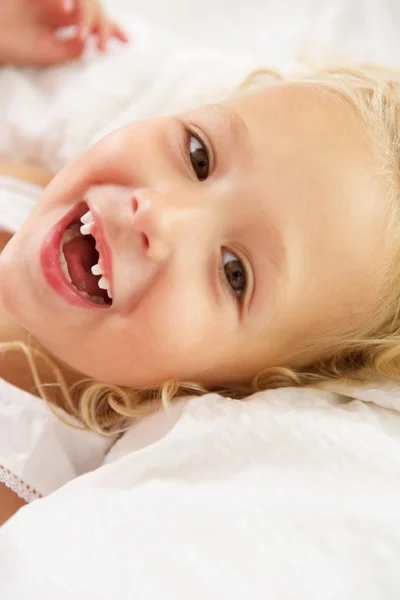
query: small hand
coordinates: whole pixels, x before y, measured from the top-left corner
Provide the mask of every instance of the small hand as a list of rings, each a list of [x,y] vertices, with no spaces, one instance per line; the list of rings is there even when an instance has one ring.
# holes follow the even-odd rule
[[[25,66],[45,66],[59,63],[77,58],[82,54],[88,37],[93,34],[98,36],[98,47],[101,51],[105,50],[108,39],[114,37],[126,43],[127,38],[120,28],[107,17],[96,0],[0,0],[0,60],[4,63]],[[75,25],[77,29],[77,36],[67,39],[61,39],[57,33],[59,29]]]
[[[98,49],[102,51],[106,50],[107,41],[113,36],[123,42],[127,42],[128,38],[121,28],[108,17],[102,8],[99,0],[29,0],[41,5],[46,12],[49,19],[52,17],[52,22],[53,26],[62,27],[73,25],[77,27],[78,35],[82,41],[86,41],[90,35],[94,35],[98,37]]]

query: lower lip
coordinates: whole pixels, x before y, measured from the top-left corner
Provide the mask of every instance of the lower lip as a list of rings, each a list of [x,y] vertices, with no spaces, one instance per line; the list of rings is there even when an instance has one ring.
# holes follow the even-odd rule
[[[76,206],[55,225],[46,236],[41,247],[40,256],[40,263],[45,278],[54,291],[71,305],[93,310],[109,308],[107,306],[97,304],[81,296],[77,290],[66,279],[60,265],[60,245],[62,236],[67,227],[74,221],[79,219],[87,210],[87,203],[81,203]]]

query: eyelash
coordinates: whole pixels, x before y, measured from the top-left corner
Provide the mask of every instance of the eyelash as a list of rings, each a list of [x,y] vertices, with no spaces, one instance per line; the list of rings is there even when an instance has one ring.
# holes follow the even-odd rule
[[[219,264],[219,273],[222,284],[226,287],[227,285],[229,293],[233,295],[235,301],[240,305],[242,304],[247,291],[248,283],[248,274],[247,269],[242,260],[235,254],[226,248],[221,249],[223,253],[225,252],[233,258],[225,263],[222,258]],[[243,273],[243,290],[238,293],[231,285],[228,279],[228,275],[226,269],[227,265],[232,262],[238,262]]]
[[[184,136],[183,143],[183,151],[185,160],[191,172],[194,173],[197,178],[199,182],[205,181],[209,177],[211,173],[213,152],[210,150],[209,145],[204,140],[197,130],[195,131],[185,123],[181,123],[183,131]],[[202,178],[199,177],[196,172],[190,155],[191,149],[191,141],[192,139],[196,140],[201,147],[205,152],[208,164],[206,176]]]
[[[202,139],[197,132],[195,132],[184,124],[183,125],[185,137],[184,144],[186,161],[189,167],[195,174],[199,181],[203,181],[207,179],[210,174],[211,167],[210,166],[210,153],[206,143]],[[222,248],[222,253],[226,252],[231,255],[232,259],[224,264],[222,257],[219,263],[219,274],[222,285],[229,288],[229,292],[233,295],[234,299],[239,305],[243,303],[243,300],[247,290],[248,278],[247,270],[245,266],[238,256],[226,248]],[[190,156],[191,150],[191,142],[192,138],[196,140],[204,150],[207,156],[208,163],[207,176],[203,179],[199,178],[196,173]],[[244,288],[242,292],[238,294],[228,281],[228,279],[226,268],[230,262],[237,262],[239,263],[243,272]]]

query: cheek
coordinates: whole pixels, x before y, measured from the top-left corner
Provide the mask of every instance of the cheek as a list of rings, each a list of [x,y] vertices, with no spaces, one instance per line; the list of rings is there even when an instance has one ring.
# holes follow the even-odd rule
[[[182,364],[191,364],[195,360],[194,353],[198,355],[198,349],[207,347],[215,329],[219,327],[217,316],[205,299],[197,297],[186,299],[177,292],[169,296],[153,297],[144,302],[142,307],[133,315],[131,320],[126,322],[126,332],[137,344],[137,349],[140,353],[143,360],[154,362],[161,360],[176,367]]]
[[[191,379],[195,380],[204,369],[209,370],[221,353],[216,349],[216,339],[225,340],[226,336],[215,314],[206,303],[195,299],[178,302],[179,294],[166,297],[161,301],[157,294],[153,294],[129,317],[109,316],[93,328],[81,327],[67,328],[57,340],[53,337],[51,345],[47,343],[48,348],[61,359],[86,375],[98,379],[129,386],[145,387],[159,384],[170,378]],[[212,346],[213,353],[209,354]]]
[[[156,376],[159,383],[170,377],[210,384],[218,382],[221,372],[225,373],[227,365],[232,368],[231,372],[238,367],[235,349],[238,349],[237,329],[228,310],[225,312],[211,302],[208,296],[196,294],[190,297],[181,288],[181,296],[178,292],[164,298],[161,303],[156,295],[141,308],[125,326],[125,336],[129,336],[131,353],[135,358],[138,369],[152,377]]]
[[[107,368],[109,378],[127,385],[154,385],[162,382],[169,378],[177,378],[185,380],[201,380],[204,373],[214,372],[225,359],[229,346],[232,341],[229,331],[229,322],[204,298],[179,298],[179,294],[174,294],[160,302],[156,294],[150,298],[128,319],[109,324],[108,332],[103,331],[102,338],[93,343],[93,351],[98,353],[102,346],[108,356],[103,354],[102,359],[97,362]],[[114,349],[110,355],[104,345],[104,339],[109,339],[109,346]]]

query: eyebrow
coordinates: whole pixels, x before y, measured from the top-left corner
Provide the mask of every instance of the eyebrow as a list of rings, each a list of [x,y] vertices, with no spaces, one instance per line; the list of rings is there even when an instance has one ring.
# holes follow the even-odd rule
[[[233,138],[238,142],[243,143],[248,136],[248,128],[242,117],[232,108],[221,104],[216,103],[214,104],[207,105],[207,109],[211,112],[214,112],[217,117],[223,121],[225,126],[229,131]]]

